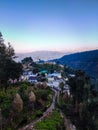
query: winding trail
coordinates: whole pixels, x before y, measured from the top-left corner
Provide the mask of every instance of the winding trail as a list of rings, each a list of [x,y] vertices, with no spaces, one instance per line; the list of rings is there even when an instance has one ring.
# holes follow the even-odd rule
[[[55,93],[53,97],[53,100],[51,105],[43,114],[43,116],[38,119],[35,120],[29,124],[22,128],[17,129],[20,130],[34,130],[34,128],[35,124],[42,120],[46,117],[51,113],[52,113],[55,108],[57,107],[55,105],[57,100],[57,104],[59,101],[59,92],[54,89],[53,90]],[[64,123],[66,127],[66,130],[76,130],[76,127],[72,124],[70,120],[68,119],[67,118],[63,112],[59,109],[61,115],[64,120]]]
[[[66,130],[76,130],[76,127],[72,124],[70,120],[68,119],[67,118],[64,113],[60,110],[60,113],[62,117],[64,120],[64,125],[66,126]]]
[[[55,108],[55,103],[57,96],[57,91],[55,90],[53,90],[55,93],[53,97],[53,100],[51,105],[43,114],[43,116],[38,119],[35,120],[29,124],[22,128],[17,129],[19,130],[34,130],[34,125],[43,119],[51,113],[52,113],[52,112]]]

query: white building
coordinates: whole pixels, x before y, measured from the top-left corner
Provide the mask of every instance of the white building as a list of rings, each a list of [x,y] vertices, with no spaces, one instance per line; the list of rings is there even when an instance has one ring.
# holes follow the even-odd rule
[[[48,73],[48,77],[53,77],[62,78],[61,73],[53,72],[55,73],[49,74]]]

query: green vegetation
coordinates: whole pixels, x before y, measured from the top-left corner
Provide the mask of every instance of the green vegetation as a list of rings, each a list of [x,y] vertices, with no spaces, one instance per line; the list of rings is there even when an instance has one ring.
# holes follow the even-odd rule
[[[23,84],[11,86],[8,88],[6,92],[2,89],[0,91],[0,107],[2,111],[2,124],[3,130],[7,130],[9,129],[14,130],[12,129],[16,130],[20,127],[29,123],[35,119],[43,115],[43,113],[50,105],[52,101],[53,94],[54,94],[52,90],[48,87],[44,88],[41,84],[41,86],[37,86],[36,90],[35,87],[35,86],[31,84],[28,85],[28,83],[23,83]],[[31,91],[34,93],[33,97],[30,95],[29,95]],[[36,100],[31,98],[34,98],[34,94],[36,99]],[[17,92],[18,94],[17,96],[16,94]],[[23,100],[23,104],[21,104],[22,102]],[[20,104],[19,102],[20,99]],[[16,97],[14,96],[16,95]]]
[[[3,37],[0,31],[0,87],[1,87],[5,88],[5,92],[6,91],[9,85],[9,79],[13,79],[11,80],[17,79],[17,81],[22,73],[22,65],[21,63],[17,63],[14,61],[15,55],[13,47],[10,45],[10,44],[9,42],[7,47],[6,44],[4,42]]]
[[[36,124],[35,129],[42,130],[65,130],[64,123],[64,122],[60,114],[56,109],[53,113],[49,113],[51,114],[46,118]]]
[[[33,63],[33,59],[31,57],[27,57],[25,58],[21,61],[23,65],[24,64],[28,64],[26,65]]]
[[[60,82],[59,86],[61,90],[61,93],[63,93],[64,87],[65,84],[62,82]]]
[[[79,69],[84,70],[92,77],[98,78],[98,65],[97,67],[98,63],[98,48],[97,50],[93,50],[84,52],[76,53],[68,55],[66,55],[58,59],[52,61],[54,62],[58,62],[63,65],[67,64],[66,65],[71,67],[75,69]],[[69,72],[68,68],[67,69]]]
[[[92,88],[91,84],[90,79],[83,71],[77,71],[76,73],[76,77],[70,77],[69,80],[68,84],[70,85],[71,95],[72,96],[68,96],[67,93],[61,93],[59,97],[59,102],[58,106],[65,114],[72,122],[78,128],[76,129],[83,130],[97,130],[98,128],[98,92],[93,89]]]
[[[59,72],[63,71],[64,67],[63,69],[58,63],[56,64],[51,64],[47,63],[41,64],[33,62],[33,60],[31,57],[27,57],[23,59],[22,62],[28,69],[28,65],[29,67],[29,68],[32,72],[33,70],[33,73],[43,72],[40,74],[45,74],[46,72],[51,73],[53,73],[55,71]]]
[[[64,113],[72,122],[79,130],[98,130],[98,91],[96,91],[98,87],[98,82],[91,84],[91,81],[89,76],[87,76],[85,72],[79,70],[77,71],[72,68],[71,68],[66,65],[65,65],[63,69],[59,64],[51,64],[47,63],[43,64],[39,64],[35,63],[31,57],[27,57],[22,60],[22,64],[21,63],[17,63],[14,61],[15,55],[14,50],[10,44],[9,42],[7,47],[6,46],[2,37],[2,35],[0,32],[0,126],[1,128],[1,125],[3,130],[16,130],[21,127],[42,116],[44,111],[50,106],[53,98],[54,92],[47,86],[46,82],[35,84],[31,84],[26,81],[23,83],[10,84],[9,80],[14,81],[15,79],[19,80],[19,78],[22,73],[22,65],[24,66],[35,73],[40,72],[42,72],[41,75],[44,78],[40,81],[46,81],[45,74],[46,72],[52,73],[56,70],[58,72],[62,72],[62,76],[66,78],[66,76],[69,80],[65,82],[70,86],[70,91],[71,95],[70,97],[66,91],[64,94],[64,85],[65,85],[62,81],[59,85],[60,89],[61,87],[61,92],[59,96],[58,95],[59,102],[56,102],[57,107]],[[60,114],[56,109],[54,112],[49,114],[46,118],[36,124],[35,128],[39,130],[61,130],[65,129],[64,126],[64,122]],[[76,75],[72,78],[69,74],[71,73]],[[67,59],[66,61],[71,57],[67,55]],[[81,56],[78,56],[82,58],[81,60],[86,61]],[[95,89],[93,88],[95,83]],[[71,60],[73,61],[73,57]],[[94,53],[98,53],[98,50],[97,52]],[[83,56],[85,56],[84,53]]]

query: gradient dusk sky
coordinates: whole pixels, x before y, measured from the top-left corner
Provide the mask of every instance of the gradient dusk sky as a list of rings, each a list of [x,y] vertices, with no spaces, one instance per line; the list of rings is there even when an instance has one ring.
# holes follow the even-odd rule
[[[63,51],[68,51],[92,49],[98,48],[98,0],[0,0],[0,31],[1,31],[6,42],[11,42],[11,44],[14,48],[16,52],[29,52],[38,50],[42,50]]]

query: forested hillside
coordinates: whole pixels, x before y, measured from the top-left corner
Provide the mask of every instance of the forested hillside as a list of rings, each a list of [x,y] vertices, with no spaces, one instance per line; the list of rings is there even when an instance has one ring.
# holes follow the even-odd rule
[[[65,64],[70,66],[76,69],[80,69],[84,70],[90,75],[93,77],[98,77],[98,50],[92,50],[94,51],[89,51],[78,53],[67,55],[66,55],[59,59],[55,59],[54,61],[59,63],[65,65]]]

